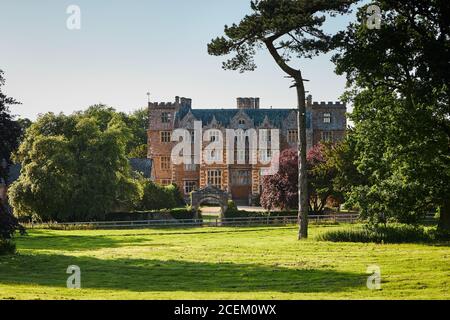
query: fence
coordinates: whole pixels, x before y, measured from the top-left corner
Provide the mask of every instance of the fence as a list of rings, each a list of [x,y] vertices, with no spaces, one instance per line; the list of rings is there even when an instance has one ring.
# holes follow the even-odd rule
[[[232,226],[236,227],[241,226],[261,226],[268,225],[272,226],[289,225],[297,224],[299,219],[295,216],[270,216],[262,217],[257,217],[215,218],[191,219],[151,220],[123,221],[82,222],[60,223],[34,224],[27,226],[30,228],[42,228],[73,229],[81,228],[92,229],[121,229],[171,227],[211,227]],[[358,221],[358,214],[335,214],[333,215],[309,215],[309,221],[315,223],[354,223]]]

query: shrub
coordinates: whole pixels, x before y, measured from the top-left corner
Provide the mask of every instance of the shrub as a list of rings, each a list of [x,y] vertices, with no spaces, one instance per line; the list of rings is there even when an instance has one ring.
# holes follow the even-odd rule
[[[195,211],[190,207],[187,207],[183,208],[175,208],[170,210],[169,212],[170,214],[173,218],[178,220],[183,219],[194,219],[195,217]]]
[[[139,209],[144,210],[152,210],[169,209],[184,206],[184,200],[182,195],[180,191],[177,186],[173,184],[165,187],[156,184],[148,179],[143,181],[143,197],[140,204]]]
[[[142,210],[154,210],[163,208],[165,204],[165,194],[163,188],[158,185],[147,179],[143,183],[143,197],[141,201],[141,205],[138,207]]]
[[[164,190],[169,198],[172,205],[170,208],[173,208],[183,206],[185,203],[183,196],[180,190],[176,184],[172,184],[165,187]]]
[[[236,206],[233,201],[231,207],[229,201],[227,212],[226,210],[225,216],[228,218],[247,217],[251,218],[256,217],[266,217],[270,216],[272,217],[291,216],[297,216],[299,212],[295,211],[278,211],[274,212],[262,211],[264,212],[258,211],[250,211],[238,210]]]
[[[194,219],[195,213],[193,209],[189,207],[183,207],[179,208],[163,209],[147,211],[123,212],[115,212],[106,214],[105,221],[126,221],[149,220],[163,220],[172,218],[177,219]]]
[[[251,202],[252,202],[252,206],[260,207],[261,205],[261,194],[257,194],[256,196],[252,197]]]
[[[317,239],[322,241],[343,242],[361,242],[366,243],[370,242],[379,243],[400,243],[423,242],[433,241],[434,237],[422,227],[402,224],[390,224],[392,225],[372,227],[366,226],[348,229],[332,230],[319,235]]]
[[[16,252],[16,246],[12,240],[16,232],[19,231],[21,235],[25,234],[25,228],[19,224],[18,220],[14,217],[11,211],[0,202],[0,255],[13,254]]]
[[[226,216],[229,217],[235,217],[240,212],[237,207],[237,206],[233,200],[228,200],[227,205],[227,209],[225,213]]]

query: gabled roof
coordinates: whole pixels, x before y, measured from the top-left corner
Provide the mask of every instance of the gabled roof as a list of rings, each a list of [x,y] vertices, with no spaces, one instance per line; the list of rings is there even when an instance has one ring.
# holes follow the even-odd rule
[[[152,159],[142,158],[132,158],[128,160],[133,171],[142,173],[145,178],[151,178],[152,163]]]
[[[243,111],[254,121],[254,126],[260,126],[264,121],[266,116],[274,126],[279,128],[282,126],[283,120],[287,118],[292,111],[297,111],[294,109],[192,109],[185,107],[177,111],[176,120],[182,120],[190,111],[198,121],[202,121],[203,125],[209,124],[214,117],[222,126],[227,127],[238,112]]]

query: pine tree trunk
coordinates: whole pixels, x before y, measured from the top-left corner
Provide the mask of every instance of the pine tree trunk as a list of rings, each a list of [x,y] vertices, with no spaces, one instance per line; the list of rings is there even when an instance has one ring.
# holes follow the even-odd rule
[[[298,161],[299,172],[298,183],[298,193],[299,203],[298,218],[300,222],[299,225],[298,239],[306,239],[308,236],[308,221],[309,201],[307,180],[306,159],[306,98],[303,78],[300,70],[297,70],[287,65],[286,62],[279,54],[273,43],[278,37],[275,36],[267,39],[264,41],[271,55],[282,70],[294,79],[297,90],[298,106],[298,148],[299,152]]]
[[[307,186],[306,153],[307,144],[306,137],[306,101],[304,84],[301,75],[299,78],[295,78],[298,100],[298,152],[299,150],[298,159],[299,174],[298,181],[298,192],[299,202],[298,217],[300,222],[299,225],[298,239],[306,239],[308,236],[308,212],[309,206]]]

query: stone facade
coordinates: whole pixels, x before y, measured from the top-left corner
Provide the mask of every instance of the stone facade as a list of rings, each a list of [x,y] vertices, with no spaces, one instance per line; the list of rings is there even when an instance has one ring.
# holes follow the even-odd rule
[[[247,159],[246,164],[227,164],[228,155],[224,149],[222,156],[223,164],[207,164],[203,158],[200,165],[173,165],[171,159],[171,152],[176,143],[171,141],[171,133],[178,128],[183,128],[193,132],[195,121],[201,121],[203,126],[203,133],[210,128],[220,131],[226,137],[225,129],[280,129],[280,150],[297,147],[297,109],[259,109],[259,98],[237,98],[237,109],[192,109],[192,99],[176,97],[175,102],[163,103],[149,103],[148,107],[149,117],[148,140],[148,158],[152,159],[152,176],[156,183],[164,185],[175,183],[187,198],[191,191],[212,185],[225,191],[234,199],[244,203],[250,203],[252,198],[261,193],[261,172],[268,167],[260,163],[251,165]],[[307,100],[307,145],[308,149],[321,140],[338,141],[344,137],[346,128],[346,105],[339,102],[334,103],[314,102],[310,95]],[[211,141],[202,141],[204,149]],[[246,144],[246,155],[250,147]]]
[[[205,186],[207,187],[192,192],[190,198],[191,196],[191,204],[193,208],[196,212],[198,217],[199,207],[204,203],[212,203],[217,205],[221,207],[221,216],[222,218],[227,209],[228,201],[229,197],[228,193],[220,189],[209,186]]]

